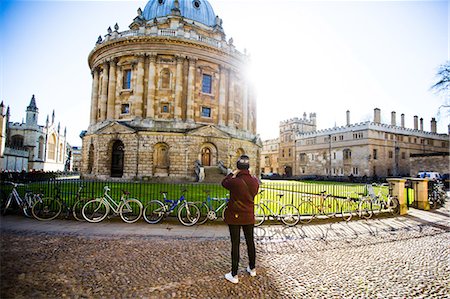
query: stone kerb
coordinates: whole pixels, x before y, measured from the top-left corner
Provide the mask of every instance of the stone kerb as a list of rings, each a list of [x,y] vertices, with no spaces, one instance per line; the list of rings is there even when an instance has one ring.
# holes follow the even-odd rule
[[[399,212],[400,215],[405,215],[408,213],[407,200],[405,192],[405,185],[406,179],[398,178],[389,178],[391,179],[387,179],[387,180],[389,184],[389,189],[391,190],[391,194],[392,196],[396,196],[399,202],[400,207]]]

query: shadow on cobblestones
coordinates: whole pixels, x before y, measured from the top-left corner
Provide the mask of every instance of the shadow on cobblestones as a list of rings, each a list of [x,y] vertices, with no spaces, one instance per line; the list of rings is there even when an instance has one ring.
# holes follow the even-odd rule
[[[278,298],[278,292],[263,266],[258,271],[259,276],[252,278],[241,272],[239,285],[232,285],[223,278],[224,273],[229,272],[229,244],[226,240],[179,239],[165,240],[161,238],[122,237],[110,238],[88,238],[69,236],[38,234],[20,234],[7,232],[1,235],[1,298],[60,298],[64,297],[79,298],[255,298]]]
[[[222,276],[230,269],[230,244],[223,225],[204,226],[197,228],[200,233],[195,237],[187,231],[170,223],[160,227],[143,225],[130,226],[116,221],[103,224],[110,230],[97,230],[101,225],[95,226],[66,221],[42,223],[20,218],[1,222],[0,269],[0,298],[247,298],[447,298],[450,291],[450,234],[448,213],[444,213],[444,217],[432,218],[432,212],[423,215],[412,212],[406,217],[381,217],[369,220],[360,220],[348,222],[329,221],[293,227],[272,224],[255,228],[257,247],[257,277],[249,277],[244,270],[247,264],[245,244],[241,245],[241,265],[238,285],[229,284]],[[191,236],[173,235],[174,231],[183,232]],[[27,225],[18,228],[22,222]],[[39,229],[31,227],[39,225]]]

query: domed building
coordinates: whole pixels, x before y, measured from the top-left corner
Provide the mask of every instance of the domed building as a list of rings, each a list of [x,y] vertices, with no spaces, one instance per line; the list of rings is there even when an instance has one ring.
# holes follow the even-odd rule
[[[138,9],[138,14],[126,31],[120,31],[117,23],[104,37],[100,36],[88,59],[93,76],[90,121],[89,129],[83,133],[82,172],[84,178],[102,178],[118,177],[126,179],[144,179],[158,177],[185,180],[195,180],[198,176],[199,166],[206,168],[233,167],[238,156],[245,153],[251,157],[251,168],[259,171],[259,154],[261,143],[256,132],[256,104],[255,95],[244,74],[249,57],[235,49],[231,38],[227,41],[220,19],[206,0],[150,0],[143,10]]]

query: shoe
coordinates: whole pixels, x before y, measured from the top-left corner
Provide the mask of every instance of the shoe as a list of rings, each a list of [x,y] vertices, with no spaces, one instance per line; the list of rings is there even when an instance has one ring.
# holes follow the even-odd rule
[[[256,275],[256,270],[254,269],[250,269],[250,268],[248,265],[246,271],[251,275],[249,276],[255,277]]]
[[[225,279],[226,279],[232,283],[236,284],[238,283],[238,279],[237,275],[235,276],[234,277],[230,271],[229,273],[225,274]]]

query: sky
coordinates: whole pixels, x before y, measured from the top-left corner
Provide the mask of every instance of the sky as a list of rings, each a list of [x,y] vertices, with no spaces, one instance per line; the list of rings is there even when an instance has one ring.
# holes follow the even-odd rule
[[[350,123],[372,120],[374,107],[381,109],[381,122],[390,124],[391,111],[396,111],[398,126],[401,113],[405,114],[405,126],[412,129],[414,115],[424,119],[424,131],[430,131],[431,117],[437,117],[439,133],[447,133],[450,122],[449,108],[438,108],[442,105],[450,105],[450,99],[433,92],[430,88],[437,80],[438,67],[450,59],[449,22],[450,9],[448,1],[367,1],[243,0],[209,0],[215,12],[222,18],[227,41],[231,36],[238,50],[248,52],[252,61],[249,73],[257,94],[257,130],[263,140],[278,137],[280,121],[296,117],[302,118],[304,113],[317,113],[317,129],[325,129],[346,124],[346,111],[350,110]],[[81,146],[80,132],[88,128],[91,98],[92,78],[87,59],[99,35],[105,36],[108,27],[118,23],[120,32],[126,30],[136,16],[138,7],[144,8],[148,1],[15,1],[1,0],[0,5],[0,101],[11,108],[11,121],[20,122],[25,118],[25,111],[34,93],[39,111],[39,124],[44,125],[47,116],[55,109],[55,121],[61,123],[61,128],[67,128],[67,140],[73,146]]]

